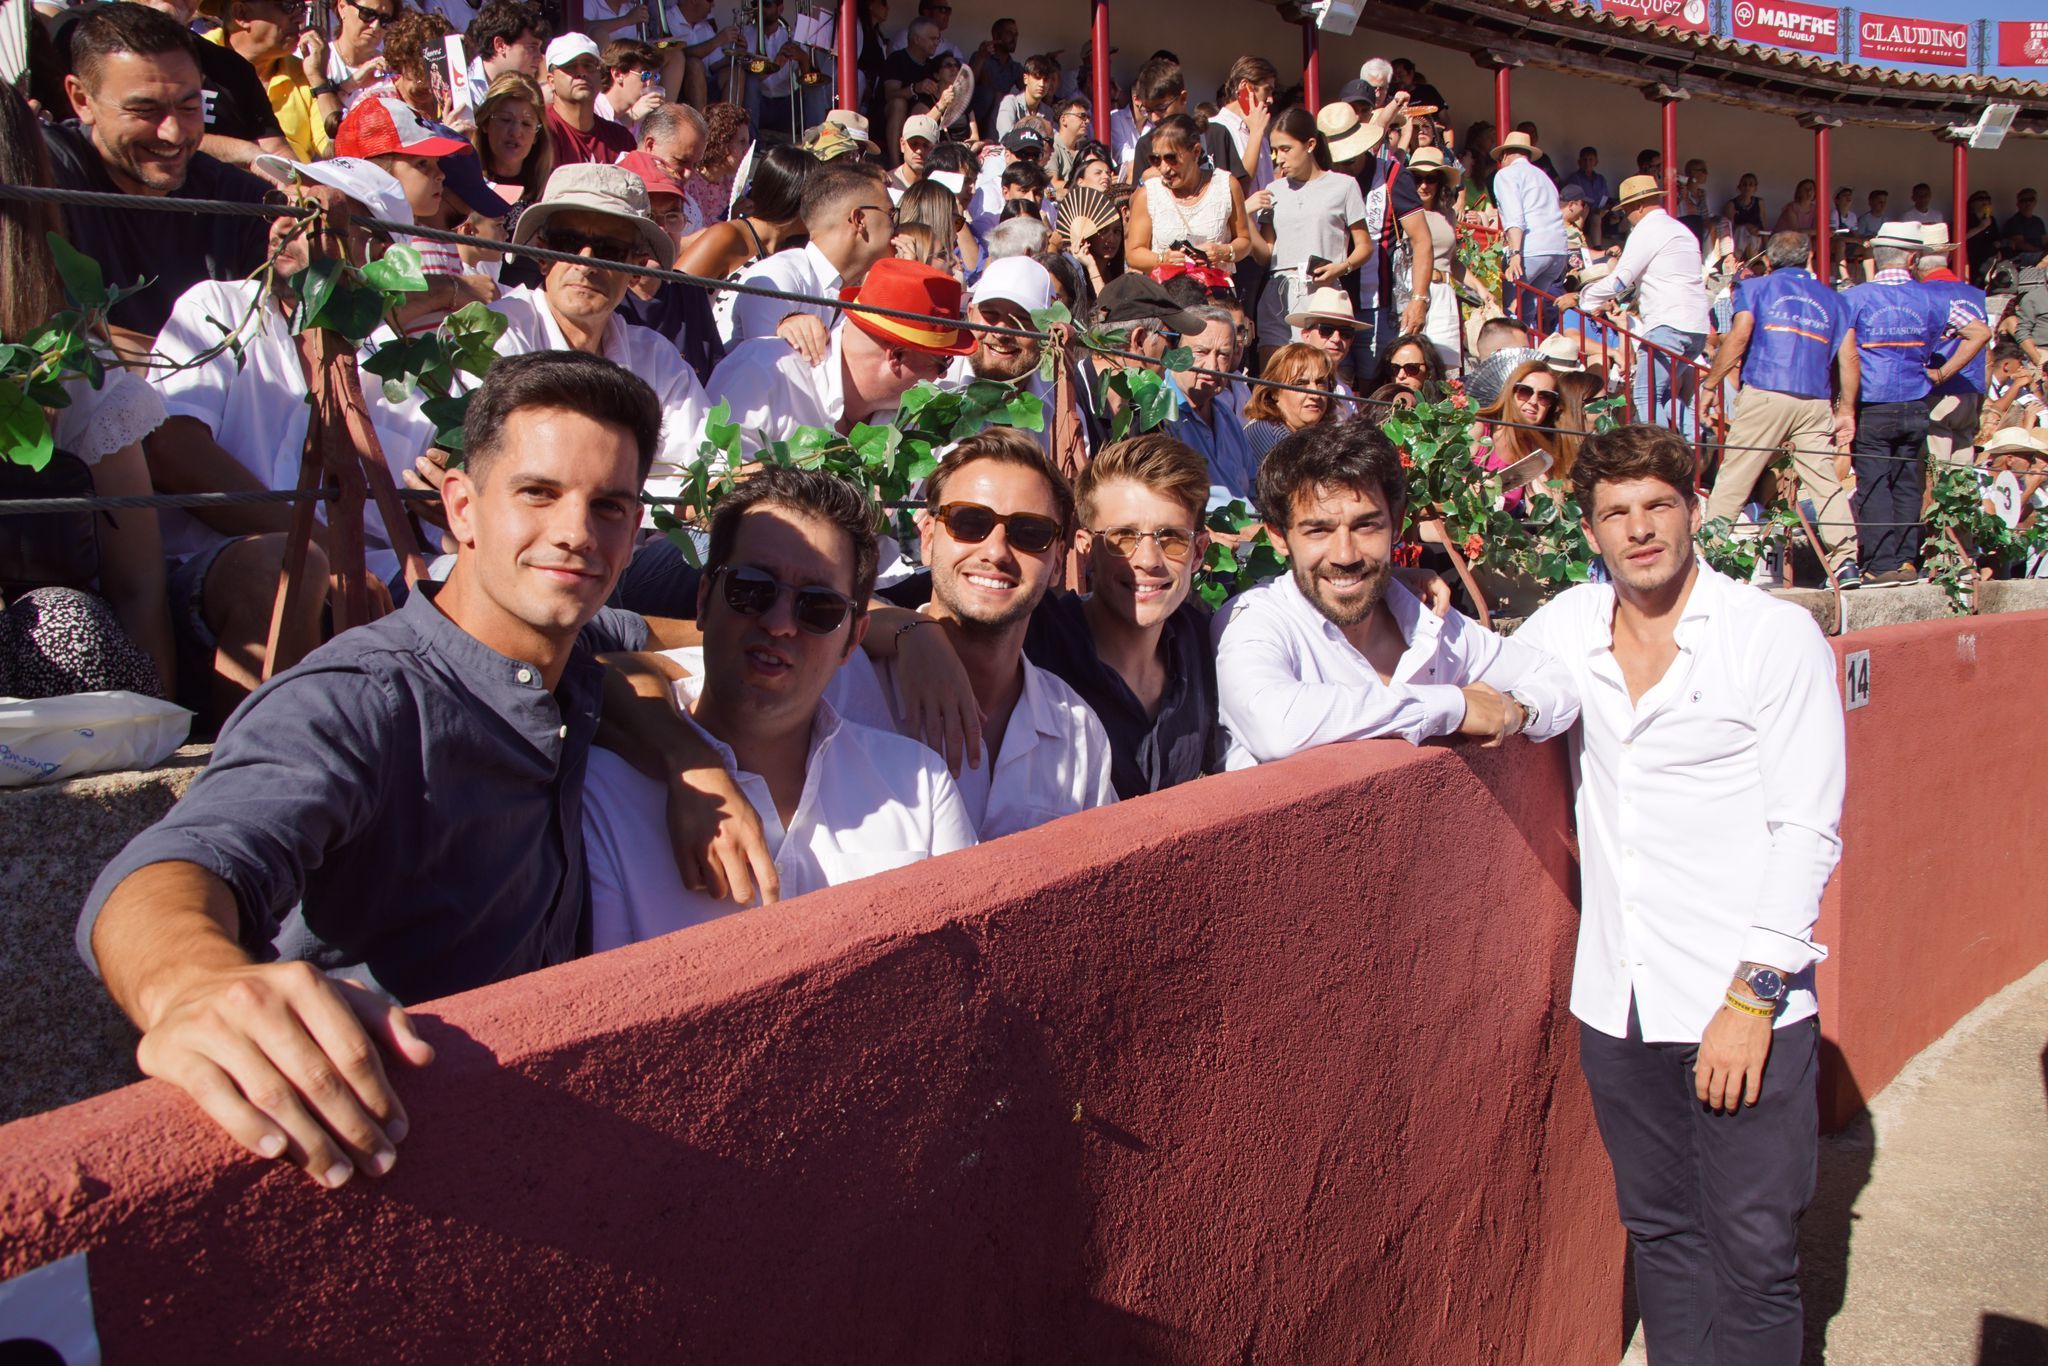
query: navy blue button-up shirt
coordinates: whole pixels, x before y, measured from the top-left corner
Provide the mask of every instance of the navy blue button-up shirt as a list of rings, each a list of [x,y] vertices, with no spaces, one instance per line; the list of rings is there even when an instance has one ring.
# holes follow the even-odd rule
[[[205,771],[161,822],[138,835],[99,875],[79,921],[76,944],[90,967],[92,928],[109,894],[128,875],[157,862],[188,861],[223,879],[237,896],[242,945],[261,961],[299,960],[379,988],[405,1004],[444,996],[576,957],[588,915],[580,819],[586,762],[598,723],[602,672],[596,653],[646,648],[647,626],[638,616],[607,609],[583,629],[556,689],[548,691],[537,668],[493,651],[441,614],[425,584],[396,613],[337,637],[254,692],[230,719]]]

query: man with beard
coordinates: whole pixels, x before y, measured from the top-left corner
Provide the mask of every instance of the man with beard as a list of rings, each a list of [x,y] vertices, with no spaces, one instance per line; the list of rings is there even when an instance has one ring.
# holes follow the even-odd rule
[[[976,349],[950,366],[945,383],[950,387],[964,387],[976,380],[991,380],[1014,384],[1023,392],[1038,398],[1044,406],[1045,422],[1036,437],[1049,456],[1056,453],[1055,382],[1039,376],[1043,345],[1038,339],[978,331]],[[1029,257],[1004,257],[988,264],[970,295],[970,320],[1023,331],[1037,331],[1031,314],[1050,307],[1056,298],[1052,276],[1041,263]],[[1085,425],[1077,422],[1074,438],[1084,459],[1088,446]]]
[[[955,445],[926,482],[926,507],[916,519],[934,594],[920,614],[893,627],[894,638],[927,628],[945,631],[967,676],[981,715],[982,747],[971,751],[955,779],[982,841],[1115,801],[1108,736],[1102,724],[1070,686],[1026,659],[1023,646],[1034,610],[1061,572],[1075,516],[1073,491],[1028,432],[995,426]],[[854,652],[826,695],[841,715],[917,738],[923,719],[905,693],[917,680],[889,659],[872,662],[866,652]]]
[[[1483,738],[1490,747],[1521,731],[1540,741],[1566,729],[1578,713],[1568,672],[1518,638],[1506,640],[1454,611],[1439,619],[1390,572],[1404,508],[1405,484],[1398,451],[1369,421],[1309,427],[1284,439],[1268,454],[1259,471],[1257,503],[1269,535],[1285,544],[1292,573],[1239,594],[1215,618],[1220,716],[1230,735],[1224,767],[1234,770],[1277,760],[1326,743],[1395,736],[1414,742],[1454,733]]]
[[[1798,1221],[1814,1194],[1817,1147],[1816,1050],[1819,1033],[1812,966],[1828,952],[1813,941],[1821,894],[1837,862],[1845,772],[1844,721],[1833,650],[1807,612],[1706,568],[1692,548],[1700,523],[1691,444],[1673,432],[1639,424],[1588,437],[1570,474],[1587,537],[1599,550],[1612,583],[1574,587],[1539,610],[1514,638],[1557,659],[1584,707],[1572,745],[1581,859],[1581,926],[1569,1008],[1581,1023],[1580,1054],[1631,1242],[1644,1333],[1670,1360],[1790,1363],[1800,1360],[1803,1316],[1797,1279]]]

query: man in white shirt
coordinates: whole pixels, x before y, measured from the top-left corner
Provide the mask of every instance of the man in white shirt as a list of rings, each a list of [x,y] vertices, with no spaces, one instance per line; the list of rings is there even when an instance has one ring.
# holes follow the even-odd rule
[[[801,211],[808,241],[802,246],[780,251],[758,262],[742,276],[740,283],[829,298],[845,287],[860,285],[875,262],[893,255],[894,211],[882,169],[871,164],[834,162],[818,168],[805,183]],[[809,313],[830,327],[840,312],[827,303],[808,304],[763,295],[739,294],[734,304],[732,344],[774,337],[784,317]]]
[[[1029,662],[1022,651],[1032,613],[1063,568],[1075,521],[1073,492],[1028,432],[994,426],[955,445],[926,482],[926,509],[918,514],[918,528],[932,580],[932,599],[919,618],[896,627],[896,637],[924,626],[946,632],[972,687],[982,718],[983,748],[970,752],[955,779],[982,841],[1115,801],[1108,736],[1101,722],[1065,682]],[[845,714],[920,736],[924,719],[907,704],[908,675],[899,674],[890,660],[872,664],[867,653],[855,653],[826,696]]]
[[[1534,161],[1541,153],[1528,132],[1511,131],[1493,153],[1501,161],[1492,185],[1505,235],[1504,281],[1521,282],[1553,298],[1563,292],[1569,253],[1557,186]],[[1555,329],[1555,308],[1533,294],[1521,294],[1517,314],[1543,334]]]
[[[1563,296],[1561,308],[1576,307],[1592,318],[1605,314],[1617,294],[1631,286],[1637,288],[1637,308],[1645,340],[1677,356],[1649,353],[1639,359],[1633,390],[1634,418],[1690,433],[1695,430],[1693,399],[1697,377],[1692,363],[1703,351],[1710,324],[1699,239],[1662,208],[1664,192],[1653,176],[1639,175],[1622,181],[1616,206],[1630,226],[1621,256],[1613,271],[1578,293]]]
[[[1277,86],[1277,68],[1262,56],[1241,56],[1232,64],[1221,90],[1223,104],[1211,121],[1221,124],[1230,134],[1242,164],[1249,170],[1251,192],[1267,188],[1275,177],[1268,140],[1272,118],[1272,105]]]
[[[1910,191],[1912,207],[1899,216],[1902,220],[1922,225],[1946,225],[1947,219],[1937,207],[1933,207],[1930,184],[1923,182],[1914,185]]]
[[[1454,611],[1441,620],[1392,575],[1392,553],[1404,513],[1405,485],[1398,452],[1369,420],[1315,426],[1284,439],[1267,454],[1258,472],[1258,505],[1269,536],[1285,543],[1291,572],[1233,598],[1214,618],[1220,717],[1229,733],[1225,767],[1232,770],[1273,762],[1326,743],[1394,736],[1415,742],[1460,733],[1496,744],[1521,731],[1540,741],[1567,728],[1577,712],[1566,673],[1554,662],[1515,639],[1503,639]]]
[[[1797,1279],[1798,1220],[1813,1196],[1817,1155],[1816,1014],[1812,968],[1827,950],[1812,942],[1822,891],[1839,858],[1845,731],[1833,652],[1807,612],[1705,568],[1692,546],[1701,521],[1690,444],[1672,432],[1639,424],[1588,438],[1570,475],[1588,536],[1601,552],[1611,583],[1576,586],[1538,611],[1516,635],[1570,670],[1582,708],[1572,745],[1581,858],[1581,924],[1570,1006],[1581,1023],[1581,1056],[1631,1242],[1644,1331],[1656,1360],[1795,1364],[1801,1359],[1802,1315]]]
[[[676,684],[682,717],[718,754],[760,820],[784,899],[975,844],[975,829],[941,757],[914,739],[844,719],[823,699],[827,684],[858,646],[869,624],[865,606],[874,586],[878,554],[873,507],[862,490],[828,473],[768,464],[724,497],[714,513],[695,619],[703,635],[703,673]],[[593,948],[602,951],[717,918],[740,908],[731,900],[685,887],[668,836],[666,784],[612,751],[593,752],[582,814],[590,884]]]

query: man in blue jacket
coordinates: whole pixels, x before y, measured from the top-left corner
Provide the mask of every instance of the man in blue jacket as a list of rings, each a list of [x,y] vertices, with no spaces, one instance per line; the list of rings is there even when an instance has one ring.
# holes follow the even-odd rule
[[[1966,465],[1974,463],[1976,435],[1988,381],[1988,355],[1980,353],[1945,383],[1932,389],[1928,398],[1930,425],[1926,448],[1934,461]],[[1947,224],[1923,224],[1924,246],[1913,270],[1921,285],[1966,313],[1977,323],[1988,327],[1987,295],[1957,275],[1953,268],[1960,243],[1951,242]],[[1956,343],[1945,342],[1937,348],[1936,363],[1946,362]]]

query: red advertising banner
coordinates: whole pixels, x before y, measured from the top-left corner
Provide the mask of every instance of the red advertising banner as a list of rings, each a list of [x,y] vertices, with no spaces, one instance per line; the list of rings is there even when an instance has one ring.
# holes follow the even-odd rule
[[[1664,26],[1699,33],[1709,33],[1709,14],[1706,0],[1600,0],[1605,11],[1645,20]]]
[[[1886,16],[1866,12],[1858,18],[1857,51],[1861,57],[1925,64],[1966,67],[1970,65],[1968,24]]]
[[[1807,52],[1835,56],[1841,53],[1840,30],[1841,10],[1790,0],[1736,0],[1732,7],[1732,36],[1739,40],[1791,48]]]
[[[2048,66],[2048,22],[2038,21],[2002,22],[1998,24],[1998,47],[1997,64],[2001,66]]]

